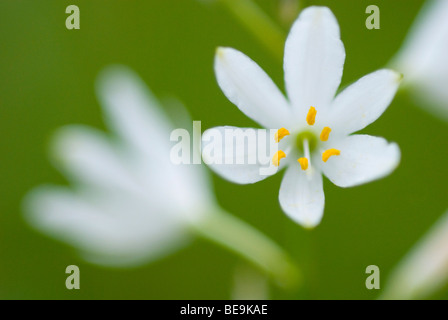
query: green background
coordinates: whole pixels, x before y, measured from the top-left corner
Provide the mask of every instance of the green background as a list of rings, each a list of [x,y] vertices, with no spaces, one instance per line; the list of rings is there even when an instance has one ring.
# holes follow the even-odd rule
[[[231,297],[235,269],[243,263],[239,257],[199,238],[186,248],[154,263],[133,269],[115,270],[89,265],[81,260],[74,249],[36,232],[24,221],[21,206],[22,197],[32,188],[43,183],[65,184],[66,180],[52,167],[48,157],[48,141],[55,129],[65,124],[78,123],[104,128],[99,105],[94,94],[94,81],[100,69],[112,63],[125,64],[136,70],[159,97],[176,96],[185,103],[195,120],[202,120],[202,130],[218,125],[251,126],[255,125],[224,97],[216,83],[212,66],[215,48],[222,45],[237,48],[258,62],[283,90],[282,62],[275,58],[223,7],[210,1],[184,0],[134,1],[94,1],[2,0],[0,4],[0,243],[0,299],[102,299],[106,298],[179,299],[227,299]],[[281,174],[254,185],[234,185],[214,175],[213,180],[218,200],[224,208],[257,227],[284,247],[304,271],[305,281],[300,289],[287,291],[271,286],[270,297],[277,299],[317,298],[328,299],[372,299],[378,297],[379,290],[366,290],[366,266],[373,264],[380,267],[382,289],[392,268],[448,207],[447,188],[448,175],[446,142],[448,137],[446,124],[417,107],[405,94],[397,97],[384,115],[364,132],[398,142],[402,152],[401,166],[390,177],[359,187],[342,190],[325,180],[326,209],[322,223],[314,231],[306,231],[288,219],[279,208],[278,196]],[[383,67],[397,50],[423,2],[419,0],[347,1],[309,1],[307,3],[329,5],[339,21],[347,55],[342,86],[347,85],[367,73]],[[71,264],[79,265],[81,272],[81,291],[65,289],[65,267]],[[81,13],[81,30],[65,29],[65,8],[72,3],[78,5]],[[371,4],[377,4],[381,11],[381,30],[367,30],[365,8]],[[257,2],[273,19],[277,20],[278,1],[267,0]],[[444,291],[435,297],[448,297]],[[283,26],[286,35],[289,27]]]

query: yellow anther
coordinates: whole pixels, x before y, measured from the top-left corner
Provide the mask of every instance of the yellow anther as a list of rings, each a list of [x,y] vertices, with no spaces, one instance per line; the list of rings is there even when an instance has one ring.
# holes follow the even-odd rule
[[[321,133],[320,138],[321,141],[327,141],[329,137],[331,130],[332,129],[328,127],[324,127]]]
[[[280,162],[281,159],[286,157],[286,155],[282,150],[278,150],[280,151],[277,151],[275,155],[273,156],[272,161],[273,165],[277,167],[279,166]]]
[[[325,151],[324,151],[322,155],[322,160],[326,163],[331,156],[335,156],[340,155],[340,151],[336,149],[329,149]]]
[[[309,163],[307,158],[303,157],[302,157],[297,160],[300,164],[302,170],[307,170],[308,168]]]
[[[315,119],[317,112],[316,110],[312,105],[309,110],[307,115],[306,120],[309,125],[314,125],[315,121]]]
[[[287,129],[283,128],[282,128],[278,130],[275,135],[275,142],[277,142],[277,143],[286,136],[289,135],[290,135],[290,133]]]

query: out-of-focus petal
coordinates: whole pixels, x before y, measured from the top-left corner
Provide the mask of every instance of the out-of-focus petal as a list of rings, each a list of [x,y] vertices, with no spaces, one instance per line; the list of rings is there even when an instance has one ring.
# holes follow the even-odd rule
[[[97,92],[99,99],[102,104],[107,121],[112,130],[127,148],[126,155],[130,158],[128,162],[133,168],[137,175],[145,184],[147,192],[162,195],[169,194],[173,202],[179,202],[181,206],[196,207],[202,202],[211,202],[212,197],[208,178],[204,172],[203,168],[198,165],[173,165],[170,156],[170,149],[176,144],[168,140],[174,127],[165,115],[161,112],[162,108],[150,91],[137,75],[127,67],[111,67],[104,70],[99,77],[97,83]],[[199,149],[193,151],[200,153]]]
[[[162,206],[149,205],[140,198],[135,198],[131,195],[117,192],[113,196],[109,193],[105,194],[98,192],[75,192],[59,187],[46,186],[33,190],[27,197],[24,203],[27,218],[36,228],[49,234],[57,239],[61,239],[80,249],[92,262],[109,265],[123,266],[137,264],[157,258],[183,245],[188,238],[185,222],[171,212],[167,212]]]
[[[446,88],[448,87],[448,61],[447,57],[448,47],[448,1],[444,0],[428,0],[423,7],[419,15],[413,25],[404,43],[400,50],[392,60],[389,65],[404,74],[404,87],[409,89],[416,99],[418,104],[425,110],[435,114],[437,117],[442,118],[448,121],[448,92]]]
[[[70,177],[75,182],[85,185],[93,185],[98,187],[120,189],[136,192],[141,192],[137,180],[127,163],[123,153],[119,149],[118,145],[115,144],[102,133],[92,128],[72,125],[59,130],[55,136],[53,150],[55,154],[57,163]]]
[[[419,299],[426,298],[434,294],[446,284],[448,279],[448,212],[446,212],[425,236],[419,241],[399,264],[390,277],[382,297],[385,299]]]
[[[112,130],[118,134],[126,143],[144,152],[151,159],[155,157],[159,158],[168,157],[170,145],[166,142],[173,128],[170,122],[161,111],[162,109],[157,100],[150,91],[135,73],[125,67],[109,67],[102,72],[98,78],[97,83],[97,94],[102,106],[107,122]]]
[[[399,52],[392,61],[392,64],[404,73],[407,81],[419,81],[418,78],[429,76],[428,71],[437,72],[441,69],[446,72],[448,71],[448,62],[446,58],[446,53],[448,49],[448,2],[444,0],[428,0],[423,7],[412,27],[404,43]],[[448,73],[445,73],[446,79],[448,79]]]

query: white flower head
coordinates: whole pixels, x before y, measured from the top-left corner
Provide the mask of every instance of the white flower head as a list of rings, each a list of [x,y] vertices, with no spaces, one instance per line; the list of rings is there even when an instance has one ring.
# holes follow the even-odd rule
[[[429,297],[445,286],[448,280],[448,212],[446,212],[434,225],[429,231],[409,252],[392,273],[383,293],[382,298],[387,299],[420,299]]]
[[[92,128],[80,126],[69,126],[59,131],[55,139],[54,150],[57,165],[69,179],[73,187],[43,186],[31,191],[25,199],[24,204],[27,220],[36,228],[77,248],[85,259],[96,264],[121,267],[138,265],[161,257],[187,244],[193,235],[199,235],[233,251],[275,278],[281,285],[295,285],[297,271],[281,248],[254,228],[229,214],[219,207],[212,193],[212,187],[202,165],[176,165],[169,159],[172,146],[170,135],[174,127],[166,117],[156,99],[140,79],[126,67],[112,67],[103,72],[98,81],[97,93],[103,109],[108,127],[113,133],[112,137]]]
[[[218,48],[215,59],[215,70],[218,83],[227,98],[249,117],[266,128],[278,130],[275,138],[279,143],[279,151],[272,156],[272,163],[277,166],[284,165],[288,167],[280,187],[279,201],[286,214],[298,223],[308,227],[315,227],[321,220],[324,209],[324,197],[322,173],[338,186],[349,187],[361,184],[386,176],[396,168],[401,157],[398,146],[381,138],[365,135],[350,135],[375,121],[385,110],[391,102],[398,88],[402,75],[390,70],[380,70],[367,75],[351,85],[335,97],[342,76],[345,53],[336,18],[327,7],[309,7],[303,11],[293,25],[285,44],[284,69],[288,101],[263,70],[253,61],[239,51],[229,48]],[[265,178],[254,164],[247,165],[211,164],[211,168],[226,179],[238,183],[254,183]],[[223,130],[230,127],[218,127],[209,130]]]
[[[28,219],[36,227],[79,248],[86,259],[99,264],[116,265],[130,265],[153,259],[187,243],[190,237],[188,228],[202,221],[214,202],[206,176],[200,166],[176,166],[169,161],[171,124],[163,114],[157,100],[134,73],[123,67],[107,69],[99,79],[97,89],[108,125],[114,134],[113,138],[94,128],[73,125],[62,129],[56,134],[53,148],[56,164],[67,176],[76,188],[49,186],[40,187],[29,194],[25,203]]]
[[[417,99],[424,109],[432,112],[448,121],[448,60],[447,56],[448,48],[448,1],[444,0],[429,0],[423,7],[406,38],[402,47],[395,57],[391,61],[390,65],[404,74],[404,88],[408,87],[410,91]]]

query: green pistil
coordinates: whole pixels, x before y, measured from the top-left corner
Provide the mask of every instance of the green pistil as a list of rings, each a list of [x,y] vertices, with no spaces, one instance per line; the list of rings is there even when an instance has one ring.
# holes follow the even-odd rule
[[[317,146],[318,140],[316,136],[313,132],[309,131],[303,131],[296,136],[296,146],[300,151],[304,152],[304,140],[307,140],[309,144],[310,153],[311,153],[315,150]]]

